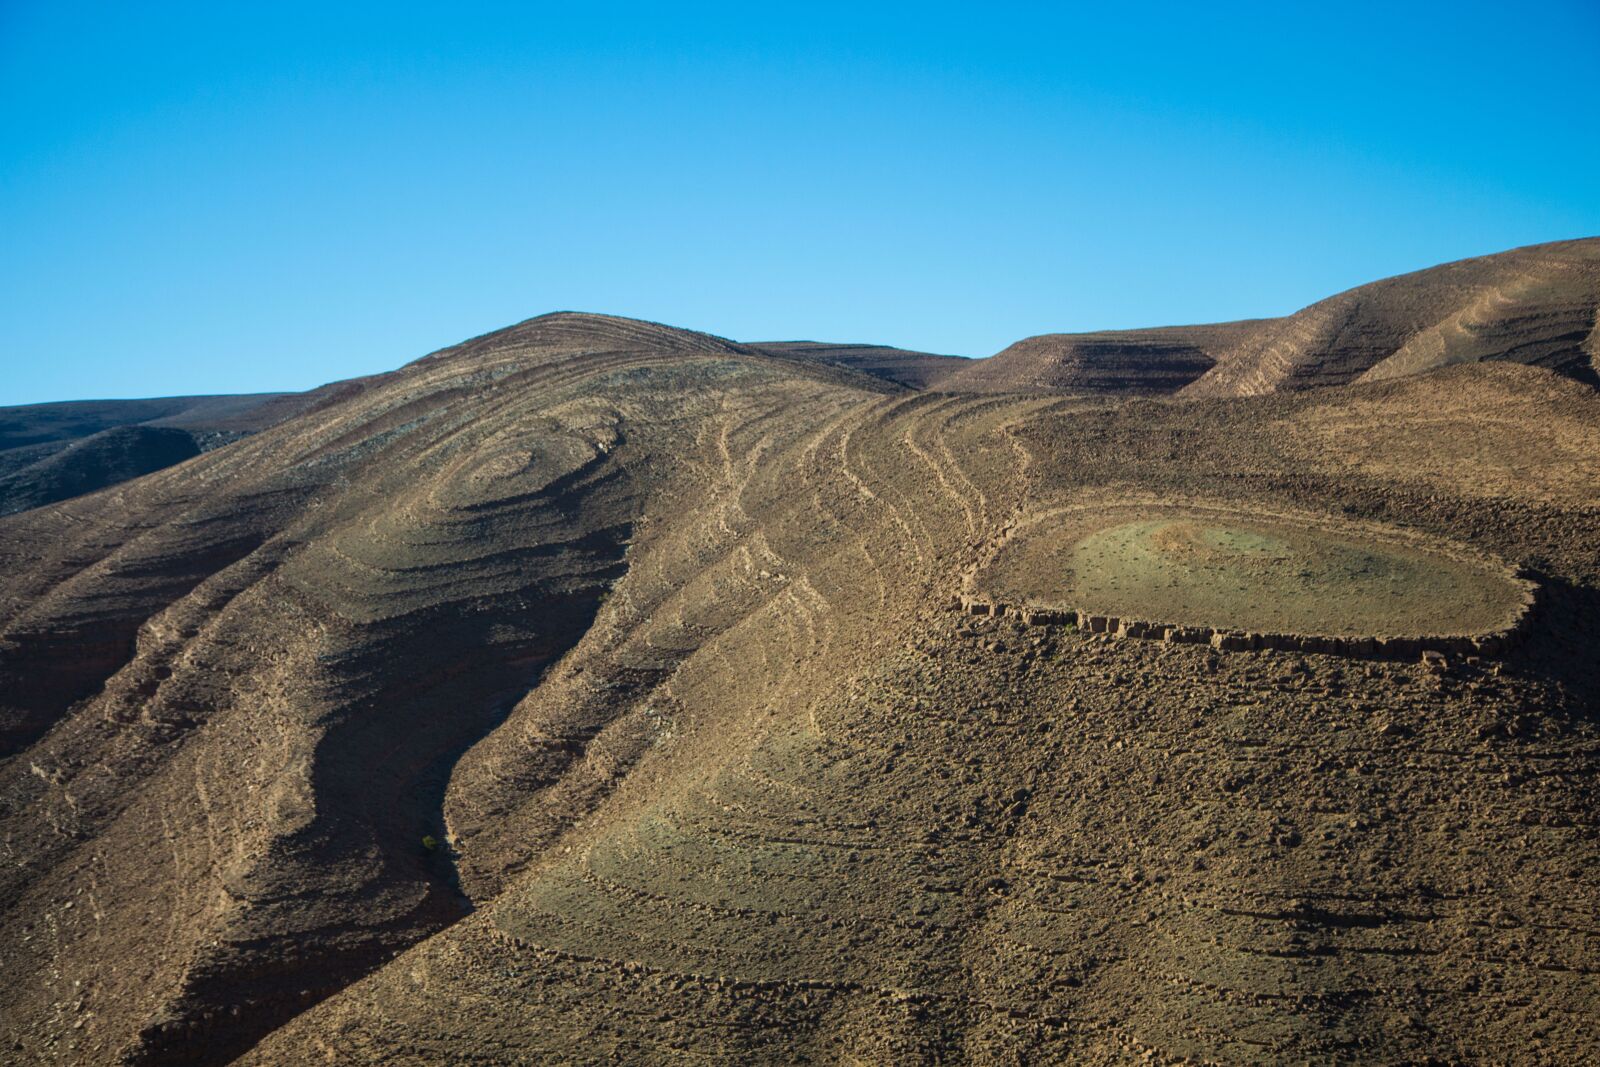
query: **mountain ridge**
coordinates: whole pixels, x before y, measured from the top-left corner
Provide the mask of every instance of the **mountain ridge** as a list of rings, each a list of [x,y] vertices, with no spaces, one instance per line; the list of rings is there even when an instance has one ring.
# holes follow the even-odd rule
[[[609,316],[539,316],[373,376],[298,396],[293,415],[163,469],[0,519],[0,1060],[25,1063],[682,1062],[1427,1061],[1510,1048],[1573,1063],[1600,1049],[1600,943],[1583,932],[1599,898],[1600,736],[1600,392],[1547,366],[1416,358],[1424,373],[1241,396],[1110,390],[947,391],[941,358],[874,347],[740,342]],[[1012,577],[1049,603],[1079,542],[1051,543],[1067,515],[1161,512],[1223,524],[1158,530],[1133,549],[1166,552],[1191,573],[1274,566],[1276,528],[1450,555],[1538,590],[1515,645],[1426,661],[1311,645],[1273,650],[1222,622],[1211,644],[1151,636],[1149,619],[1083,629],[1019,612],[972,614],[964,582],[1029,533],[1038,565]],[[1406,575],[1331,549],[1350,596],[1390,597]]]

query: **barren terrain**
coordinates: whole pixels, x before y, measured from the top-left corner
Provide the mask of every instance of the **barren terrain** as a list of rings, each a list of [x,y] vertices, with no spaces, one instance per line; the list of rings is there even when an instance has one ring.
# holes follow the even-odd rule
[[[1398,280],[1404,299],[1353,298],[1331,312],[1222,331],[1279,330],[1164,373],[1032,383],[999,367],[980,388],[940,357],[863,345],[753,344],[597,314],[542,315],[361,382],[331,385],[245,436],[160,469],[0,520],[0,1060],[21,1064],[1381,1062],[1585,1062],[1600,1050],[1600,849],[1595,832],[1600,743],[1600,396],[1593,386],[1596,241],[1528,249]],[[1093,506],[1169,507],[1199,501],[1245,520],[1162,534],[1164,560],[1205,552],[1223,573],[1276,536],[1347,613],[1373,610],[1350,570],[1361,551],[1404,578],[1399,616],[1490,620],[1504,576],[1520,573],[1539,593],[1518,645],[1492,654],[1396,659],[1136,640],[961,611],[963,580],[1047,517]],[[1258,560],[1241,565],[1259,583],[1225,609],[1326,612],[1330,604]],[[1121,590],[1094,558],[1070,558],[1112,610]],[[1129,568],[1155,529],[1101,547]],[[1014,564],[1011,580],[1051,585],[1057,571]]]

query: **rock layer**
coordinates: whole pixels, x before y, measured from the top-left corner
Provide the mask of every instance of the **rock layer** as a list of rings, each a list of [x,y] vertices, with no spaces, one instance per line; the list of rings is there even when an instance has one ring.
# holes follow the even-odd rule
[[[916,393],[855,370],[626,319],[558,314],[430,355],[251,437],[113,488],[0,520],[0,700],[8,755],[0,765],[0,1050],[16,1063],[927,1062],[1458,1060],[1513,1050],[1558,1063],[1594,1058],[1600,947],[1587,922],[1598,899],[1595,633],[1600,627],[1600,400],[1542,369],[1455,367],[1427,379],[1469,408],[1526,408],[1575,460],[1551,471],[1515,423],[1480,427],[1527,475],[1490,494],[1447,448],[1388,474],[1383,446],[1407,440],[1418,405],[1407,381],[1352,385],[1371,453],[1306,452],[1332,418],[1325,393],[1181,403]],[[949,581],[1022,516],[1100,496],[1188,497],[1225,487],[1228,499],[1407,527],[1539,566],[1544,599],[1500,673],[1300,653],[1228,655],[1201,643],[1113,640],[947,610]]]

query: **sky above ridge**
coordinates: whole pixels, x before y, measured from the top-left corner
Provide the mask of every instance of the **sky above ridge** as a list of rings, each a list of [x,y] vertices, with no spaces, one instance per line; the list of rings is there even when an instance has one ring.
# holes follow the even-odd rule
[[[80,398],[290,390],[391,368],[434,349],[551,309],[632,315],[746,340],[866,341],[985,356],[1028,334],[1275,316],[1376,278],[1530,243],[1600,234],[1600,7],[1591,0],[1505,4],[629,4],[109,4],[0,0],[0,405]]]

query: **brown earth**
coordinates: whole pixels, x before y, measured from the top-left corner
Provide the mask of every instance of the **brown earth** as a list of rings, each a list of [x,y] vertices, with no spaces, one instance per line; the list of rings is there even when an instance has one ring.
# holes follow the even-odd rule
[[[844,344],[803,341],[784,342],[756,342],[748,345],[754,349],[775,354],[814,359],[858,370],[898,385],[921,390],[933,388],[951,375],[971,365],[974,361],[962,357],[918,352],[885,346],[865,344]]]
[[[217,448],[307,410],[360,386],[360,382],[345,382],[298,394],[260,394],[180,397],[137,400],[70,401],[0,408],[0,515],[11,514],[101,489],[175,464],[201,452]]]
[[[973,361],[936,384],[941,388],[966,392],[1025,392],[1032,391],[1151,394],[1176,392],[1202,377],[1244,336],[1261,327],[1259,321],[1077,334],[1051,334],[1025,338],[986,360]]]
[[[1360,286],[1280,319],[1079,334],[1051,334],[1027,338],[936,383],[938,387],[959,391],[1153,394],[1178,392],[1195,397],[1241,396],[1404,377],[1462,363],[1504,361],[1544,367],[1594,387],[1600,380],[1600,237],[1538,245],[1456,262]]]
[[[17,1063],[1158,1062],[1584,1061],[1600,1050],[1600,867],[1594,816],[1600,772],[1600,474],[1594,464],[1600,397],[1544,367],[1475,364],[1327,390],[1187,401],[921,392],[840,362],[605,316],[562,314],[530,320],[327,395],[311,410],[167,469],[0,521],[0,1060]],[[1501,664],[1377,662],[1110,639],[959,614],[955,582],[1026,516],[1091,500],[1200,498],[1245,511],[1286,510],[1409,531],[1531,568],[1542,592],[1526,641]]]

